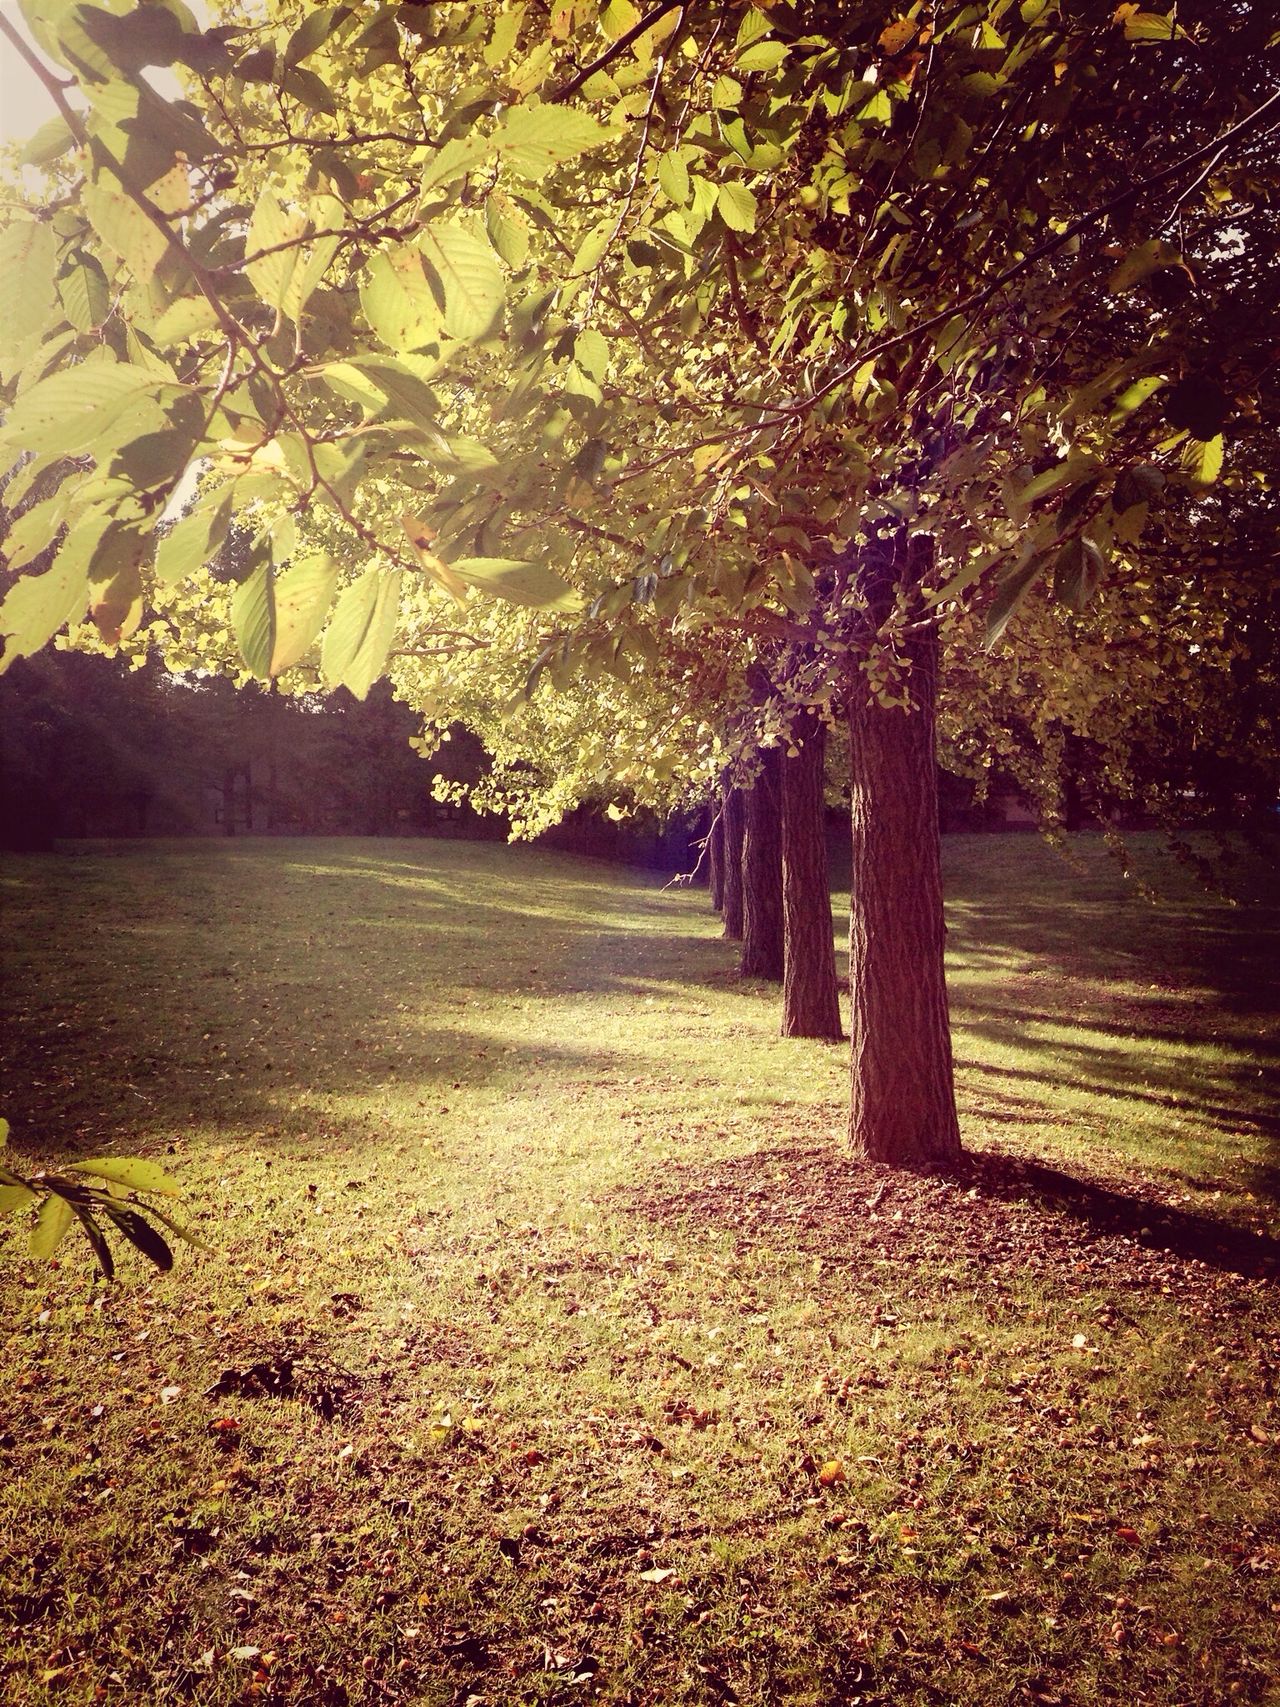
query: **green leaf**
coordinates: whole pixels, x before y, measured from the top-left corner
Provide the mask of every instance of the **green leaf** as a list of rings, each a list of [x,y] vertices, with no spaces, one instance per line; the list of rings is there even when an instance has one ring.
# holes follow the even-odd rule
[[[505,281],[493,249],[477,232],[463,225],[431,226],[421,237],[420,250],[424,261],[439,280],[443,298],[444,330],[450,337],[463,341],[475,341],[491,331],[505,304]]]
[[[0,287],[4,292],[5,314],[4,340],[7,346],[17,346],[42,332],[57,303],[54,284],[58,245],[57,236],[49,222],[14,217],[0,229]],[[7,349],[3,364],[6,372],[10,371]]]
[[[30,1236],[30,1257],[37,1262],[47,1261],[54,1253],[73,1223],[74,1215],[71,1202],[54,1192],[50,1192],[41,1207],[37,1223]]]
[[[73,1212],[80,1222],[92,1249],[100,1271],[106,1280],[111,1281],[115,1275],[114,1262],[109,1247],[100,1227],[86,1207],[79,1204],[73,1204]]]
[[[752,5],[744,14],[735,37],[735,50],[740,51],[772,32],[774,25],[766,13],[758,7]]]
[[[163,584],[177,583],[208,563],[216,554],[226,536],[231,514],[231,494],[223,491],[205,498],[181,518],[157,541],[154,570],[157,581]]]
[[[576,336],[574,347],[574,357],[579,366],[599,382],[603,382],[608,374],[610,362],[609,346],[602,334],[596,328],[586,328]]]
[[[1181,451],[1181,464],[1194,485],[1204,487],[1211,485],[1216,481],[1221,471],[1224,457],[1224,436],[1220,433],[1207,440],[1189,439]]]
[[[446,188],[494,158],[496,147],[494,139],[483,134],[473,127],[462,136],[450,139],[430,155],[420,180],[420,188],[424,199],[429,199],[429,192]]]
[[[1064,544],[1055,561],[1053,588],[1054,598],[1077,612],[1083,611],[1092,599],[1104,571],[1105,563],[1102,552],[1092,539],[1080,535]]]
[[[300,26],[291,35],[284,53],[284,63],[288,66],[294,66],[314,52],[327,40],[339,23],[350,14],[350,8],[343,6],[327,6],[318,8],[307,15]]]
[[[983,648],[991,651],[1003,636],[1012,616],[1040,575],[1044,566],[1042,558],[1038,555],[1016,569],[1000,585],[988,612]]]
[[[134,1190],[176,1196],[180,1194],[179,1184],[157,1164],[138,1158],[103,1157],[67,1164],[67,1170],[91,1175]]]
[[[275,639],[274,624],[274,565],[267,559],[237,588],[231,603],[231,625],[243,661],[252,674],[261,679],[268,679]]]
[[[404,245],[378,253],[368,264],[365,281],[360,288],[361,305],[371,328],[382,343],[398,355],[438,343],[442,335],[443,321],[440,308],[424,273],[420,254],[415,247]]]
[[[0,607],[0,633],[7,641],[0,661],[1,675],[17,657],[29,656],[40,650],[64,625],[83,614],[88,600],[87,565],[66,551],[60,552],[52,567],[40,575],[23,577],[13,584]]]
[[[539,609],[574,609],[581,603],[580,597],[558,573],[544,566],[517,560],[486,558],[464,558],[451,561],[447,567],[465,582],[489,594],[511,602]]]
[[[66,318],[79,333],[93,332],[104,323],[111,310],[111,295],[104,272],[95,258],[78,252],[57,280],[57,291]]]
[[[1161,375],[1149,375],[1135,381],[1119,394],[1112,405],[1111,418],[1113,422],[1117,422],[1140,407],[1165,383],[1165,377]]]
[[[275,635],[269,668],[270,676],[278,675],[300,659],[316,639],[328,613],[337,579],[337,565],[326,553],[318,553],[293,563],[275,582]]]
[[[641,14],[632,0],[607,0],[599,15],[598,24],[601,32],[608,41],[617,40],[640,22]]]
[[[63,117],[59,113],[41,125],[24,146],[20,158],[22,165],[42,167],[50,165],[76,145],[76,138]]]
[[[1184,266],[1182,255],[1174,246],[1160,239],[1151,239],[1133,248],[1113,270],[1107,281],[1106,288],[1110,294],[1120,294],[1128,291],[1152,273],[1164,269]]]
[[[509,111],[496,129],[492,141],[504,164],[514,175],[532,181],[538,180],[553,168],[616,139],[621,132],[603,126],[589,114],[575,109],[556,106],[520,106]]]
[[[67,515],[74,494],[69,481],[52,495],[24,511],[13,523],[3,541],[3,556],[6,567],[15,572],[25,567],[54,543]]]
[[[528,226],[517,214],[512,203],[501,192],[495,191],[486,198],[485,215],[486,231],[490,242],[500,257],[515,271],[521,270],[528,260],[530,249],[530,235]]]
[[[338,601],[322,644],[321,673],[327,687],[345,686],[359,699],[364,699],[372,685],[382,675],[398,621],[401,570],[385,574],[373,568],[345,590]]]
[[[295,564],[281,574],[269,561],[263,564],[236,590],[231,607],[232,626],[244,661],[254,675],[268,680],[297,662],[318,635],[329,607],[337,575],[336,564],[323,552]]]
[[[177,390],[155,372],[129,363],[94,360],[55,373],[24,392],[8,412],[1,431],[4,440],[36,454],[50,451],[69,456],[95,452],[114,441],[114,430],[122,421],[144,433],[165,424],[157,402],[162,390]]]
[[[326,365],[323,376],[341,387],[346,382],[348,394],[357,396],[376,412],[381,412],[389,405],[396,415],[413,422],[433,422],[440,411],[438,400],[425,382],[407,362],[374,355]]]
[[[680,206],[686,206],[690,196],[690,177],[685,160],[678,151],[669,150],[660,158],[657,175],[659,186],[671,201]]]
[[[728,182],[719,185],[716,196],[716,210],[724,224],[734,232],[747,233],[756,230],[757,204],[755,196],[749,188],[739,182]]]
[[[205,1251],[210,1251],[212,1247],[182,1224],[178,1222],[165,1211],[153,1204],[148,1204],[148,1214],[179,1237],[196,1248]]]
[[[24,1184],[0,1184],[0,1214],[8,1214],[29,1208],[40,1201],[39,1194]]]
[[[1163,471],[1155,465],[1143,463],[1130,465],[1121,471],[1115,483],[1113,505],[1116,512],[1121,513],[1130,508],[1147,504],[1157,497],[1165,489],[1166,479]]]
[[[298,305],[290,291],[301,255],[301,241],[307,229],[307,216],[299,210],[286,210],[270,189],[265,189],[259,198],[246,235],[246,257],[264,250],[274,251],[246,263],[245,271],[259,297],[269,306],[296,320]],[[282,243],[291,246],[278,249]]]
[[[108,181],[87,183],[81,193],[84,210],[103,243],[125,262],[136,278],[144,282],[150,280],[169,249],[164,235],[128,194]]]
[[[284,91],[313,111],[332,115],[338,113],[338,103],[333,93],[325,82],[305,66],[293,66],[286,70],[281,85]]]
[[[785,44],[777,41],[761,41],[747,48],[737,56],[736,69],[745,73],[770,71],[775,69],[787,59],[789,51]]]
[[[1023,517],[1036,502],[1058,490],[1061,486],[1095,478],[1099,471],[1099,466],[1095,458],[1084,452],[1073,451],[1064,458],[1034,477],[1023,487],[1008,495],[1009,514],[1016,519]]]
[[[1117,10],[1124,13],[1124,34],[1126,40],[1141,43],[1167,42],[1184,34],[1173,18],[1148,11],[1128,12],[1126,7]]]

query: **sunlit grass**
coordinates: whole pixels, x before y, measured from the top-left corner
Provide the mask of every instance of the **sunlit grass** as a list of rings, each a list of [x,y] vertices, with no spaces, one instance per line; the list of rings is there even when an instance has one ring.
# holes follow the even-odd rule
[[[124,1285],[104,1295],[74,1244],[56,1274],[30,1272],[4,1247],[4,1515],[0,1549],[9,1692],[19,1701],[614,1702],[1200,1702],[1264,1699],[1275,1667],[1274,1380],[1279,1322],[1273,1287],[1101,1234],[1091,1243],[1040,1202],[844,1169],[844,1050],[777,1038],[776,995],[739,981],[702,898],[588,862],[481,843],[120,844],[5,863],[5,1106],[22,1149],[45,1160],[109,1149],[163,1156],[218,1256],[184,1251],[165,1280],[129,1265]],[[1073,872],[1028,839],[958,838],[947,845],[958,1081],[966,1140],[975,1151],[1031,1156],[1242,1227],[1274,1223],[1275,1112],[1259,1074],[1273,1059],[1274,911],[1227,908],[1184,886],[1158,910],[1136,902],[1092,843]],[[331,1422],[299,1399],[203,1394],[217,1376],[293,1350],[347,1370],[359,1389]]]

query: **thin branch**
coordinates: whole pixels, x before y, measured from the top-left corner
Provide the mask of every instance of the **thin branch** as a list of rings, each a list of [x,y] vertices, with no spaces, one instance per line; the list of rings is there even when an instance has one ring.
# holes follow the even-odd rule
[[[668,13],[685,4],[687,0],[660,0],[655,7],[608,47],[597,59],[581,69],[548,97],[549,102],[556,103],[563,102],[578,91],[591,77],[603,70]]]
[[[600,261],[596,266],[588,303],[587,317],[593,312],[599,289],[600,272],[606,257],[621,233],[631,211],[636,195],[652,129],[652,125],[667,58],[667,43],[658,55],[643,121],[643,126],[634,165],[626,195]],[[681,24],[687,15],[687,0],[683,0],[681,8]]]
[[[683,888],[692,886],[708,854],[712,837],[722,818],[722,809],[718,809],[713,818],[705,836],[692,844],[701,851],[693,868],[688,873],[677,873],[663,886],[659,893],[664,893],[673,888]]]
[[[344,149],[386,142],[400,143],[409,147],[439,149],[444,145],[432,138],[394,131],[355,133],[344,136],[310,137],[289,132],[280,138],[262,142],[240,143],[233,149],[223,149],[223,154],[242,154],[267,153],[283,149]]]

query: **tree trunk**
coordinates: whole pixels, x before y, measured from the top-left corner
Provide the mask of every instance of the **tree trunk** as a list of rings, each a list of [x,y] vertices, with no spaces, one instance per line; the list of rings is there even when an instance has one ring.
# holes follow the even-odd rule
[[[712,817],[707,836],[706,853],[711,904],[714,911],[723,913],[724,905],[724,824],[722,801],[715,801],[711,808]]]
[[[722,791],[723,848],[723,937],[729,940],[741,941],[744,928],[743,888],[743,849],[745,814],[742,790],[726,782]]]
[[[800,752],[782,761],[782,887],[784,954],[782,1035],[837,1040],[843,1036],[835,965],[834,936],[824,818],[825,725],[815,713],[800,713],[793,725],[793,738]]]
[[[852,875],[850,935],[851,1141],[855,1152],[870,1159],[914,1166],[952,1165],[961,1155],[943,958],[944,932],[935,759],[935,706],[938,666],[937,634],[931,627],[912,639],[909,649],[912,710],[883,706],[871,693],[861,672],[855,674],[850,700]]]
[[[222,791],[223,801],[223,835],[230,837],[235,835],[235,797],[236,771],[231,765],[224,768]]]
[[[782,887],[781,777],[782,751],[775,747],[760,749],[760,768],[753,787],[745,793],[745,830],[742,861],[743,883],[743,942],[739,969],[744,977],[781,981],[784,967]]]

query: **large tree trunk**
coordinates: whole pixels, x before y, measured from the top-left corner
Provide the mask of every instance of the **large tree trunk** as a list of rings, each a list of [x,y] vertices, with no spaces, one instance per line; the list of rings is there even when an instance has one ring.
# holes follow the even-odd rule
[[[714,801],[711,807],[711,821],[707,835],[706,852],[711,905],[716,913],[724,912],[724,822],[722,801]]]
[[[743,883],[743,942],[739,969],[744,977],[777,981],[783,978],[784,962],[783,916],[782,907],[781,750],[775,747],[759,751],[760,767],[753,787],[745,793],[746,820],[742,861]]]
[[[850,934],[851,1140],[856,1152],[870,1159],[915,1166],[953,1164],[962,1152],[955,1104],[948,1006],[943,965],[944,935],[935,757],[935,705],[938,665],[937,635],[931,627],[911,640],[910,710],[880,704],[860,672],[855,673],[850,698],[852,877]]]
[[[824,816],[825,726],[816,714],[808,711],[796,717],[792,731],[799,752],[782,760],[782,886],[784,953],[782,1035],[835,1040],[842,1038]]]
[[[743,792],[726,781],[722,792],[723,850],[723,937],[729,940],[742,940],[744,927],[743,896],[743,847],[745,820]]]

